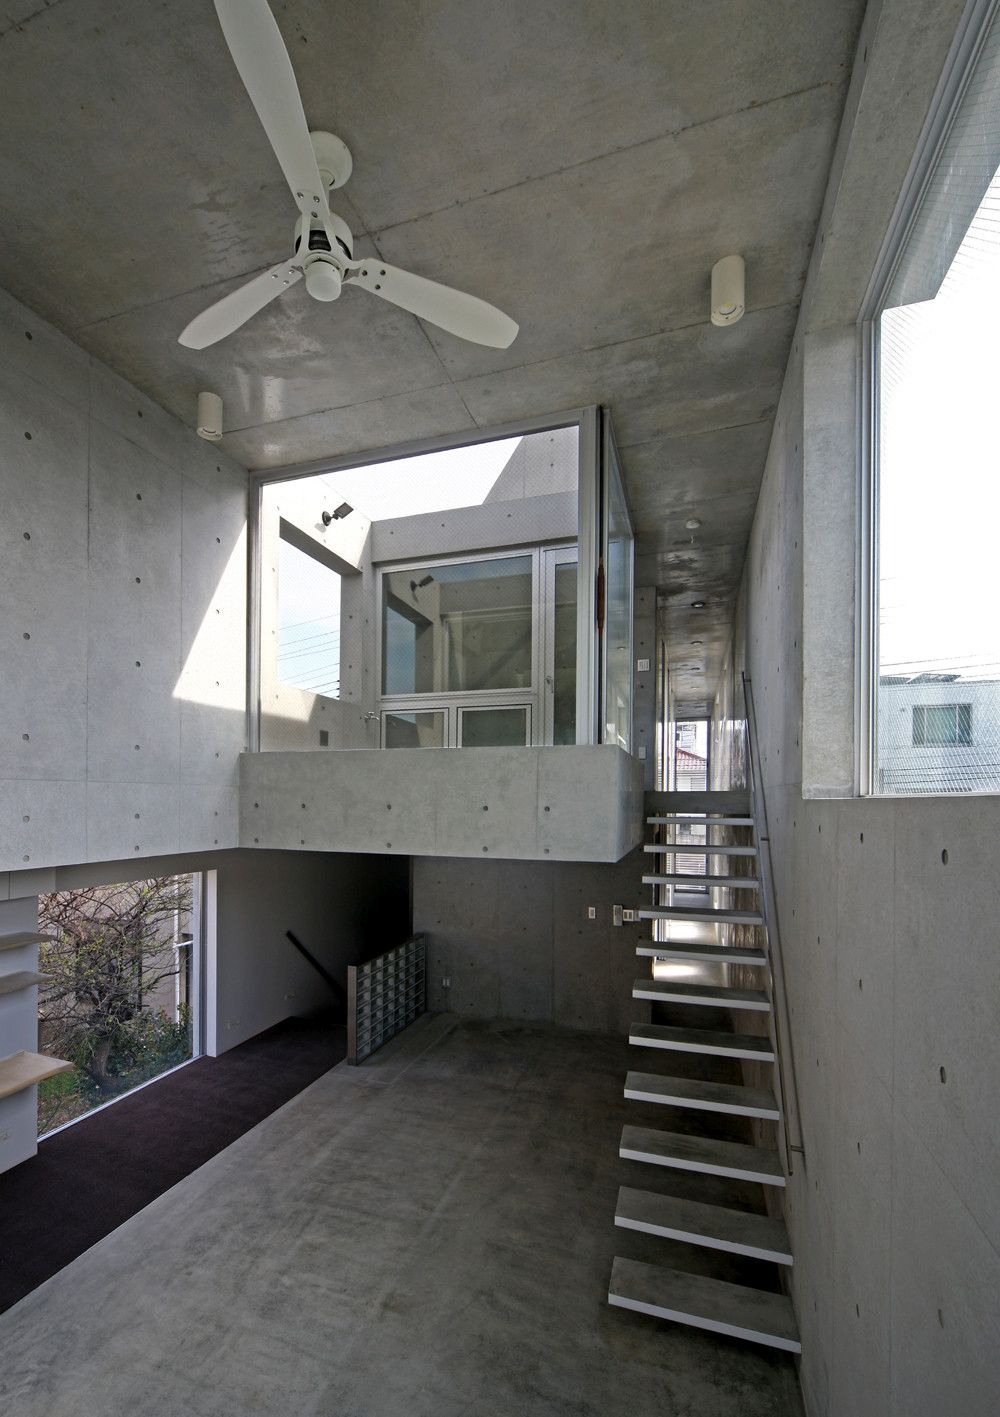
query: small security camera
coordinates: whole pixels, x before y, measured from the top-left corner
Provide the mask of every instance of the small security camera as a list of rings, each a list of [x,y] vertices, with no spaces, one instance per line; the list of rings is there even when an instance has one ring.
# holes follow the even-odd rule
[[[344,502],[337,507],[332,513],[324,510],[320,516],[324,526],[329,526],[332,521],[342,519],[349,515],[354,509],[350,504]]]

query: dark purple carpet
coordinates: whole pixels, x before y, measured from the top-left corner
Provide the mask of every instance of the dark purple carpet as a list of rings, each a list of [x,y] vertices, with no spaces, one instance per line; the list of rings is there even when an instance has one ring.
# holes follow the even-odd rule
[[[187,1175],[226,1147],[340,1061],[346,1055],[346,1031],[340,1023],[291,1018],[216,1059],[202,1058],[41,1142],[37,1156],[0,1176],[0,1312],[5,1310]]]

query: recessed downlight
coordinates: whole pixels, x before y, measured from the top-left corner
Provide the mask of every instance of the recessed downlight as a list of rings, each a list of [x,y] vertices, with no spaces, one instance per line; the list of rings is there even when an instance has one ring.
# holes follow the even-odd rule
[[[706,602],[703,600],[697,600],[691,603],[691,608],[699,610],[706,608]]]

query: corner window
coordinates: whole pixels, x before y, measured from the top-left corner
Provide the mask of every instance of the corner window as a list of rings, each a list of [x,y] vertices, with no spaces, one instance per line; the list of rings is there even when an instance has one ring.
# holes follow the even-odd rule
[[[892,795],[1000,791],[1000,623],[995,604],[996,527],[1000,519],[1000,463],[996,425],[1000,314],[1000,22],[998,17],[986,33],[919,197],[874,317],[873,482],[873,790]]]

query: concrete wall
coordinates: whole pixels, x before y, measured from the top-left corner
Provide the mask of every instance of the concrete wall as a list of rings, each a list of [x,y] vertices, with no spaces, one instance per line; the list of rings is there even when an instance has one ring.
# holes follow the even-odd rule
[[[1000,1255],[1000,1142],[994,1122],[1000,1066],[995,844],[1000,820],[1000,798],[877,799],[853,797],[855,616],[857,312],[868,277],[851,262],[872,260],[871,222],[887,222],[955,26],[955,7],[888,3],[875,7],[861,44],[868,71],[859,77],[782,396],[751,537],[730,658],[715,705],[721,786],[740,779],[738,670],[750,669],[757,706],[805,1158],[788,1185],[786,1211],[795,1254],[791,1285],[803,1338],[802,1379],[809,1417],[988,1417],[1000,1410],[1000,1366],[996,1359]],[[892,96],[887,90],[904,61],[907,74]]]
[[[236,844],[236,760],[245,743],[246,479],[245,471],[6,295],[0,294],[0,627],[5,669],[0,704],[0,871]]]
[[[635,949],[643,932],[639,925],[612,926],[612,904],[634,907],[642,904],[643,853],[638,849],[614,865],[414,858],[413,880],[414,927],[428,938],[428,991],[430,1007],[471,1016],[542,1020],[600,1033],[625,1034],[638,1006],[631,999],[631,982],[636,976]],[[587,906],[596,906],[596,920],[588,919]]]
[[[527,860],[618,861],[643,839],[643,764],[616,747],[566,747],[544,748],[415,749],[300,752],[245,754],[241,761],[240,845],[246,847],[467,857],[490,857]]]

